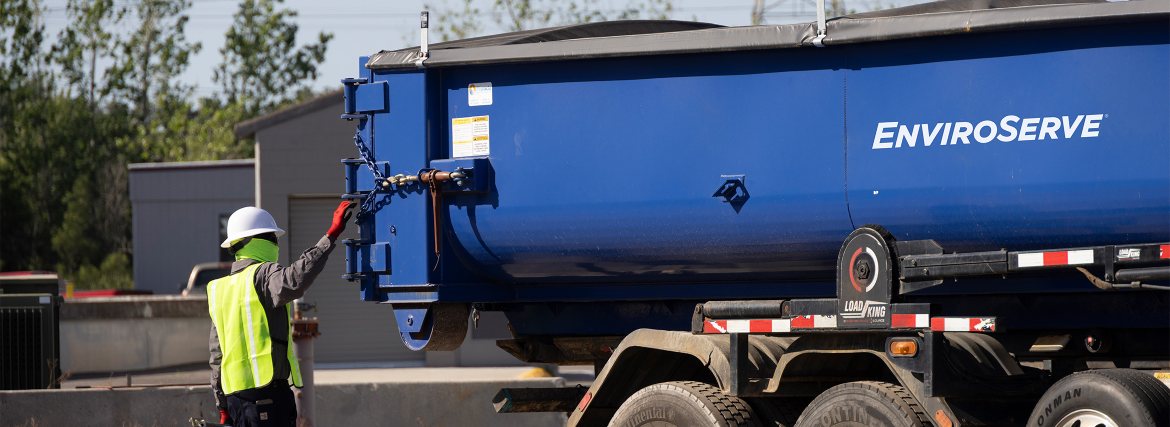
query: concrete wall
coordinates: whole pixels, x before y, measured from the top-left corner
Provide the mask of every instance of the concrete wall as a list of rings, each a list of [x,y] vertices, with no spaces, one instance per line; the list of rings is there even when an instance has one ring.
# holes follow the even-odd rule
[[[209,358],[208,341],[211,323],[207,313],[206,297],[148,296],[137,296],[78,300],[67,300],[61,307],[60,323],[61,371],[66,374],[121,372],[136,371],[201,363],[207,363]]]
[[[502,387],[543,387],[564,386],[561,378],[542,378],[533,380],[494,381],[409,382],[317,385],[314,402],[317,426],[500,426],[515,427],[564,425],[565,415],[557,413],[519,414],[494,414],[491,403],[492,396]],[[218,421],[218,415],[207,386],[181,387],[10,391],[0,391],[0,426],[31,427],[86,425],[101,426],[171,426],[190,425],[188,420],[193,417]]]
[[[157,294],[175,294],[186,281],[194,264],[220,260],[220,215],[233,213],[238,208],[254,204],[255,177],[252,159],[227,161],[130,164],[129,187],[133,220],[133,271],[135,288],[152,291]]]
[[[202,363],[206,363],[209,357],[208,348],[209,320],[205,318],[162,318],[158,319],[136,319],[65,321],[61,322],[61,354],[62,372],[77,373],[125,372]]]

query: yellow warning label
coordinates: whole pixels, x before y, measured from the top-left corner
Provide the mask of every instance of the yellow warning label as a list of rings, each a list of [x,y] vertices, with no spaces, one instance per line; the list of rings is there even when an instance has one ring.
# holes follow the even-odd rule
[[[451,130],[452,140],[452,157],[462,157],[485,156],[490,155],[490,136],[489,115],[471,117],[453,118]]]

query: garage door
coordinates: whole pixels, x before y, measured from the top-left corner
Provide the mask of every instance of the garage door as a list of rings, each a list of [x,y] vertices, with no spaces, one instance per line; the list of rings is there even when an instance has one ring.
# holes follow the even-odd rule
[[[332,253],[324,269],[305,296],[305,300],[317,306],[316,315],[319,319],[321,336],[315,342],[315,357],[317,362],[366,362],[423,360],[426,354],[409,350],[401,343],[390,306],[361,301],[357,285],[339,278],[344,272],[345,255],[343,246],[339,244]],[[290,244],[290,260],[300,255],[303,250],[316,243],[328,228],[332,213],[340,199],[331,198],[289,198],[289,221],[287,238]],[[352,223],[340,239],[356,237],[356,227]]]

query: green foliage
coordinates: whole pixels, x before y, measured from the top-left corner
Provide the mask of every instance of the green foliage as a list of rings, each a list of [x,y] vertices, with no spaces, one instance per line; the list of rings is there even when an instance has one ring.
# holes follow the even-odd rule
[[[133,289],[132,270],[131,258],[125,253],[118,252],[109,254],[98,266],[88,265],[82,266],[72,281],[75,285],[75,289]]]
[[[73,273],[72,269],[100,261],[103,254],[102,242],[95,238],[95,225],[89,220],[90,214],[93,210],[93,198],[95,193],[91,182],[83,179],[75,180],[73,188],[64,199],[70,201],[65,211],[61,226],[54,231],[51,240],[52,247],[56,253],[61,264],[59,269],[67,273]]]
[[[122,142],[128,145],[140,141],[144,147],[148,147],[150,152],[144,153],[144,161],[187,161],[247,158],[253,155],[253,149],[251,141],[236,139],[233,129],[236,124],[249,118],[245,113],[244,107],[241,103],[223,104],[213,99],[203,99],[197,107],[182,109],[172,109],[170,114],[157,120],[157,126],[149,132],[140,128],[138,132]]]
[[[44,38],[44,26],[41,20],[40,3],[36,0],[0,0],[0,80],[6,93],[14,89],[15,84],[25,80],[27,76],[39,73],[44,65],[40,51]]]
[[[490,16],[492,25],[505,31],[518,31],[555,26],[614,20],[647,19],[668,19],[674,10],[672,0],[629,0],[624,7],[609,10],[610,3],[599,0],[494,0],[490,11],[486,14],[474,5],[474,0],[462,0],[458,9],[448,9],[445,2],[442,9],[436,9],[435,17],[438,24],[436,31],[441,41],[456,40],[481,35],[485,28],[484,16]]]
[[[103,58],[111,56],[120,43],[108,30],[122,21],[126,13],[126,8],[116,6],[113,0],[69,0],[66,7],[68,17],[73,24],[64,28],[58,35],[58,40],[50,54],[51,60],[60,66],[61,82],[67,89],[66,97],[83,94],[90,105],[96,105],[111,89],[103,85],[105,79],[100,79],[97,62],[99,57]],[[110,67],[106,67],[101,73],[110,73]]]
[[[236,140],[233,130],[235,124],[311,94],[306,82],[316,77],[316,67],[324,58],[328,34],[319,35],[316,43],[296,49],[294,12],[275,9],[276,0],[244,0],[222,50],[225,62],[217,69],[217,82],[225,87],[222,98],[193,99],[191,87],[178,80],[201,45],[186,40],[185,29],[190,0],[69,0],[64,10],[70,22],[47,47],[40,0],[0,0],[0,268],[7,270],[56,270],[80,289],[132,288],[129,199],[127,162],[208,160],[250,157],[254,153],[251,141]]]
[[[177,77],[187,68],[191,56],[201,50],[201,44],[187,42],[184,29],[189,18],[183,13],[190,5],[189,0],[140,0],[127,12],[137,19],[136,28],[123,40],[117,44],[118,51],[107,79],[113,102],[129,109],[135,125],[153,125],[152,121],[155,107],[172,105],[178,100],[184,100],[190,97],[191,87],[178,81]]]
[[[324,60],[327,44],[333,38],[331,33],[318,33],[316,42],[298,47],[296,41],[297,25],[292,21],[298,14],[290,9],[276,9],[283,0],[243,0],[235,14],[233,24],[225,36],[225,45],[220,50],[222,61],[213,74],[213,80],[220,86],[227,103],[242,103],[245,113],[252,115],[289,101],[306,88],[307,83],[317,77],[316,67]]]

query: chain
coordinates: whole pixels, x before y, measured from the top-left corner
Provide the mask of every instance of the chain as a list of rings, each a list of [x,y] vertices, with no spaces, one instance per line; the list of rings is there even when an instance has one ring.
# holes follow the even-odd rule
[[[389,203],[389,194],[386,194],[381,201],[375,202],[375,196],[379,187],[379,183],[385,182],[386,179],[378,168],[373,154],[364,142],[361,136],[361,131],[364,126],[358,126],[354,136],[354,143],[358,150],[360,157],[374,177],[375,181],[374,188],[368,193],[359,206],[357,217],[364,217],[380,209]]]

